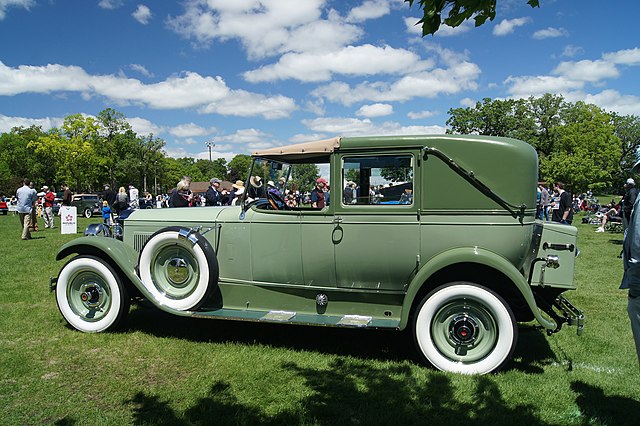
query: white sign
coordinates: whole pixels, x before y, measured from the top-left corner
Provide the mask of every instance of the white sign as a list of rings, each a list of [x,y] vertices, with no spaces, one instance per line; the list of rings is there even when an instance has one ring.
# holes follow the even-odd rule
[[[77,208],[74,206],[60,206],[61,228],[61,234],[77,234]]]

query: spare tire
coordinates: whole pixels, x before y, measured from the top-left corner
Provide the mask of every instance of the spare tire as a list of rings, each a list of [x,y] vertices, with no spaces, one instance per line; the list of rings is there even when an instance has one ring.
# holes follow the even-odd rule
[[[142,282],[156,303],[179,311],[195,310],[203,303],[218,283],[218,263],[214,249],[203,235],[193,230],[181,227],[168,227],[154,233],[141,250],[138,263],[139,273]]]

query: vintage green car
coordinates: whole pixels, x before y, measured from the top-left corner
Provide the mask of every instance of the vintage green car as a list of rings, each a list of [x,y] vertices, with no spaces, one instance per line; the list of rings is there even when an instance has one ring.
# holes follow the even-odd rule
[[[57,255],[58,261],[75,253],[51,282],[61,314],[72,327],[85,332],[100,332],[114,328],[128,313],[131,296],[144,297],[164,311],[181,316],[327,326],[411,330],[421,357],[440,370],[469,374],[493,373],[510,360],[517,341],[518,323],[535,321],[551,334],[567,323],[582,328],[583,315],[561,293],[572,288],[576,252],[576,227],[535,220],[538,156],[531,146],[518,140],[480,136],[427,135],[419,136],[335,138],[255,152],[246,190],[237,206],[170,209],[138,210],[125,219],[123,239],[88,236],[64,244]],[[315,194],[322,208],[289,202],[297,178],[311,168],[329,179],[331,190]]]

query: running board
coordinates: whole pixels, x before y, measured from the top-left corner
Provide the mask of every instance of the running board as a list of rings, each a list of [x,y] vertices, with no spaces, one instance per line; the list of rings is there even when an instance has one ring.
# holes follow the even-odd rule
[[[258,311],[226,309],[215,309],[217,310],[191,312],[191,317],[206,318],[233,319],[237,320],[274,323],[283,323],[305,325],[317,325],[339,327],[376,328],[397,329],[400,323],[399,319],[375,318],[370,316],[354,315],[345,315],[337,316],[314,314],[306,314],[289,311]]]

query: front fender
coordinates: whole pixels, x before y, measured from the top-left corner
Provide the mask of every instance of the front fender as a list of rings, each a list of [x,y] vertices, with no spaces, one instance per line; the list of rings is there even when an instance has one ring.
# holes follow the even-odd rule
[[[476,247],[460,247],[440,253],[428,261],[418,272],[410,283],[403,305],[401,321],[399,326],[402,330],[407,326],[414,301],[422,286],[427,282],[429,278],[442,269],[455,264],[464,263],[475,263],[490,267],[502,273],[516,285],[532,312],[536,320],[544,327],[548,329],[555,329],[557,324],[543,316],[536,304],[534,296],[531,289],[523,275],[507,260],[495,253],[488,250]]]
[[[115,265],[141,293],[147,299],[160,309],[171,314],[183,316],[190,316],[194,313],[190,311],[178,311],[155,303],[155,299],[147,290],[136,273],[136,269],[139,253],[128,245],[117,239],[111,238],[92,236],[88,236],[75,239],[67,243],[61,247],[56,256],[56,260],[61,260],[72,254],[96,256]]]

